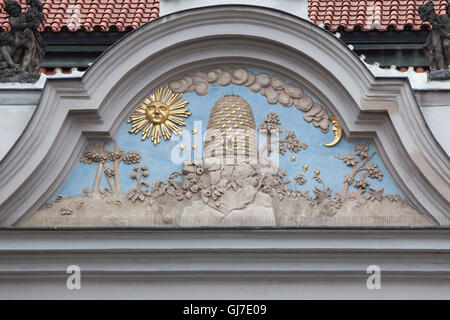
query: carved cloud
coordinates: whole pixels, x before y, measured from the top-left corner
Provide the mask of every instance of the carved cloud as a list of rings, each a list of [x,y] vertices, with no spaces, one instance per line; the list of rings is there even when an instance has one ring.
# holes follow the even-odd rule
[[[269,104],[275,104],[279,103],[285,107],[289,107],[294,106],[302,112],[305,121],[310,122],[324,133],[329,132],[329,125],[328,114],[320,105],[316,103],[299,87],[292,84],[287,84],[284,79],[277,75],[271,76],[266,73],[255,74],[252,72],[242,68],[216,68],[206,72],[197,72],[169,82],[168,87],[176,93],[196,92],[200,96],[206,95],[209,91],[209,83],[216,83],[222,86],[227,86],[231,84],[248,87],[253,93],[259,93],[264,96]]]

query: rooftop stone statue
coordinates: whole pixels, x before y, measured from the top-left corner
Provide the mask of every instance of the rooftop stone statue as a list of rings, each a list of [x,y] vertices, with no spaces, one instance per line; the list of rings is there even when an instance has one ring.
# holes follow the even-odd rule
[[[6,0],[3,10],[9,15],[9,20],[11,28],[9,32],[0,32],[0,82],[12,82],[29,83],[36,82],[39,78],[38,73],[40,65],[46,50],[46,45],[37,29],[44,19],[42,3],[38,0],[27,0],[28,9],[24,13],[20,4],[15,0]]]
[[[450,79],[450,2],[446,8],[446,14],[442,15],[436,14],[433,2],[430,1],[418,7],[419,17],[425,22],[429,22],[432,26],[432,29],[427,39],[424,47],[426,56],[431,70],[430,79],[433,80],[441,80]]]

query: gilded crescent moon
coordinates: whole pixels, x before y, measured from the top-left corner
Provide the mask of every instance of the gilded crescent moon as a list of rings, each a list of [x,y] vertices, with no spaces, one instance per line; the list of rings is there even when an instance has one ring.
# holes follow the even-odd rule
[[[333,116],[329,116],[328,118],[332,123],[332,130],[334,134],[334,139],[332,142],[325,144],[324,145],[324,146],[331,147],[337,144],[340,140],[342,136],[342,128],[338,120]]]

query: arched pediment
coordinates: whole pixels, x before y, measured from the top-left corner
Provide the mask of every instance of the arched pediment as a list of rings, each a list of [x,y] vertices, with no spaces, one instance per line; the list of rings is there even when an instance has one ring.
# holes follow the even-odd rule
[[[256,75],[264,73],[271,77],[278,76],[286,83],[291,83],[299,88],[328,114],[336,117],[343,129],[345,141],[370,141],[385,169],[384,177],[389,176],[410,206],[432,224],[448,224],[450,217],[450,197],[449,160],[430,132],[421,114],[407,79],[374,78],[362,61],[334,35],[302,19],[277,11],[255,7],[225,6],[191,10],[166,16],[145,25],[126,36],[107,51],[93,64],[82,78],[66,80],[47,80],[40,102],[30,122],[21,137],[0,164],[0,223],[6,226],[21,224],[53,198],[66,183],[75,169],[89,141],[108,140],[120,135],[131,113],[152,93],[173,81],[199,73],[205,74],[218,68],[223,71],[239,68]],[[332,132],[318,124],[308,126],[317,133]],[[301,138],[307,138],[307,133],[295,132]],[[233,85],[245,87],[236,80]],[[329,161],[319,157],[316,162]],[[214,103],[209,103],[205,108],[212,108]],[[260,91],[254,94],[262,98]],[[280,104],[279,95],[275,104]],[[127,146],[119,145],[125,150]]]

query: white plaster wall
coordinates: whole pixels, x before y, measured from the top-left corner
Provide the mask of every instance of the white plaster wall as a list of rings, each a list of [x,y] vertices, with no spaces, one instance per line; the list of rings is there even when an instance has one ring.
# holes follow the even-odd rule
[[[216,5],[232,4],[243,5],[254,5],[267,7],[284,11],[301,17],[308,20],[308,0],[160,0],[160,17],[175,12],[192,8]]]
[[[20,84],[1,84],[0,89],[0,161],[1,161],[21,135],[32,116],[35,110],[40,98],[42,87],[39,87]]]
[[[80,71],[76,68],[72,68],[70,74],[63,74],[61,69],[56,69],[56,74],[49,76],[42,74],[37,82],[33,84],[9,83],[0,83],[0,160],[1,161],[21,135],[32,116],[39,101],[42,90],[46,82],[47,78],[75,78],[80,77],[85,73]]]
[[[30,119],[35,109],[36,105],[0,105],[0,161],[4,157],[20,136]]]
[[[450,106],[437,106],[435,107],[422,107],[421,109],[425,119],[431,131],[437,140],[441,145],[448,155],[450,156],[450,127],[449,123],[450,115]]]

